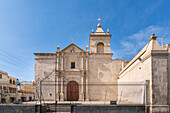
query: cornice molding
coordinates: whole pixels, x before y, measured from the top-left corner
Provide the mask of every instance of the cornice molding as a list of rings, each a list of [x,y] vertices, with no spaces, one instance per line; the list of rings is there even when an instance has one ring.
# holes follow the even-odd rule
[[[62,72],[63,74],[66,73],[70,74],[79,73],[81,74],[83,72],[88,72],[88,70],[74,70],[76,71],[72,70],[58,70],[55,72]]]
[[[89,55],[113,55],[113,53],[89,53]]]
[[[57,54],[55,53],[34,53],[35,56],[55,56]]]
[[[112,35],[111,34],[107,35],[108,34],[100,35],[90,34],[90,37],[105,37],[109,36],[111,38]]]
[[[144,56],[141,60],[141,64],[142,63],[148,59],[149,58],[155,56],[168,56],[168,51],[166,50],[151,50],[151,52],[150,52],[145,55]],[[119,73],[119,78],[121,78],[125,75],[121,76],[122,72],[123,73],[132,65],[134,64],[139,57],[127,67],[124,67],[126,68]],[[141,54],[141,56],[142,56],[142,55]]]
[[[56,60],[56,58],[35,58],[35,60]]]
[[[168,56],[168,51],[166,50],[152,50],[151,52],[151,56]]]
[[[62,53],[65,55],[82,55],[83,54],[84,56],[86,52],[59,52]]]

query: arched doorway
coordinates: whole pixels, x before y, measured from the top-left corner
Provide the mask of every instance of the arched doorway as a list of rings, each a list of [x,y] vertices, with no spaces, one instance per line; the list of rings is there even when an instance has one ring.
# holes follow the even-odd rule
[[[78,101],[79,97],[79,87],[78,83],[74,81],[70,81],[67,85],[67,100],[70,101]]]

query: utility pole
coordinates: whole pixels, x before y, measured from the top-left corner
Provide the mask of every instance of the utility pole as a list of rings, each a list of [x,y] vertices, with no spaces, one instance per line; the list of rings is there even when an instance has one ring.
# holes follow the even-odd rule
[[[162,45],[163,47],[164,40],[164,36],[162,39]]]
[[[2,85],[1,87],[0,91],[1,89],[1,93],[0,104],[2,101]]]

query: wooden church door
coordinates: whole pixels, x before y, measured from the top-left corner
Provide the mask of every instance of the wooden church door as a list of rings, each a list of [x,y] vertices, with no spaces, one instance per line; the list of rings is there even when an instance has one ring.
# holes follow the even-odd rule
[[[78,83],[74,81],[70,81],[67,85],[67,100],[70,101],[78,101],[79,97],[79,87]]]

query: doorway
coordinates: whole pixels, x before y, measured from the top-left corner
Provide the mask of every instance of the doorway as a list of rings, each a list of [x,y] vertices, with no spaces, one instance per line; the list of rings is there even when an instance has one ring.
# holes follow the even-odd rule
[[[78,101],[79,97],[79,87],[78,83],[74,81],[70,81],[67,85],[67,100],[70,101]]]

